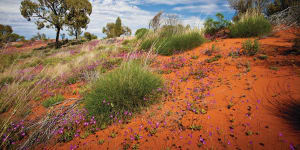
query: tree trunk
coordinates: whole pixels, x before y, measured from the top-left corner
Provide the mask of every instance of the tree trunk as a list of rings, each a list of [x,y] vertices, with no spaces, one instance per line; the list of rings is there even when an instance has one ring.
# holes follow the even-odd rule
[[[59,37],[61,28],[57,27],[56,30],[57,28],[56,39],[56,48],[59,48]]]
[[[75,31],[76,40],[78,40],[78,30]]]

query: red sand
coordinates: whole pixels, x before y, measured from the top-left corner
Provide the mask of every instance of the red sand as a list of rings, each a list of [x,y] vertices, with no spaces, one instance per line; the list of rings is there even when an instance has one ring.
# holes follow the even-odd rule
[[[84,139],[78,137],[67,143],[57,143],[53,140],[47,145],[40,145],[37,149],[45,148],[48,149],[69,149],[76,146],[76,149],[121,149],[125,142],[130,145],[131,149],[138,144],[139,149],[240,149],[289,149],[290,144],[295,146],[300,144],[300,137],[285,124],[283,120],[273,115],[269,107],[273,107],[267,102],[274,99],[281,100],[286,100],[290,96],[296,99],[300,99],[300,67],[292,64],[300,60],[300,56],[285,56],[279,55],[279,52],[290,48],[293,44],[293,39],[297,37],[293,32],[299,33],[299,29],[292,31],[282,31],[271,36],[259,40],[262,46],[262,50],[269,56],[267,60],[258,60],[254,61],[252,57],[231,58],[227,56],[231,49],[241,48],[242,42],[247,39],[222,39],[217,42],[210,42],[190,51],[174,56],[177,57],[181,56],[187,59],[183,67],[163,76],[168,82],[174,84],[170,87],[173,92],[159,104],[155,105],[141,113],[136,115],[128,124],[115,124]],[[207,78],[196,80],[190,75],[186,81],[180,82],[182,76],[187,75],[190,71],[191,67],[195,68],[200,67],[197,63],[201,62],[210,57],[203,54],[205,50],[211,48],[213,43],[220,49],[219,53],[223,56],[219,61],[201,66],[212,68]],[[197,104],[198,108],[206,104],[207,114],[197,114],[191,111],[187,110],[187,102],[192,103],[194,98],[199,94],[192,89],[197,88],[206,87],[210,87],[204,92],[206,95],[203,102]],[[171,57],[158,56],[153,66],[157,67],[160,66],[158,62],[167,63]],[[149,131],[146,131],[146,127],[153,129],[157,127],[157,131],[155,135],[149,137]],[[187,129],[192,125],[203,127],[200,131]],[[249,62],[251,67],[250,72],[246,72],[245,64]],[[279,70],[275,71],[268,68],[275,65]],[[137,134],[142,137],[138,140],[132,138]],[[118,133],[115,138],[110,137],[112,132]],[[234,105],[229,109],[227,108],[231,101]],[[104,139],[104,144],[99,144],[99,139]],[[199,59],[191,59],[191,56],[199,56]],[[242,64],[239,68],[236,64]]]

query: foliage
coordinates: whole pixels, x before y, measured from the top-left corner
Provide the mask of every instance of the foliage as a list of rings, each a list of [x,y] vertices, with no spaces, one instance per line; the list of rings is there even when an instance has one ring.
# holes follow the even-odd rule
[[[122,23],[120,17],[118,17],[115,24],[115,33],[117,37],[120,37],[123,33],[122,27]]]
[[[180,26],[176,27],[172,26],[164,26],[164,27],[157,32],[158,33],[153,33],[148,36],[148,38],[143,39],[142,44],[141,42],[140,48],[144,50],[148,50],[152,47],[155,48],[156,52],[162,55],[171,55],[177,52],[181,52],[190,49],[194,48],[200,45],[205,42],[205,40],[201,33],[197,31],[185,31],[185,28]]]
[[[3,71],[17,60],[18,56],[17,54],[6,54],[2,53],[1,55],[0,53],[0,72],[4,72]]]
[[[37,35],[34,36],[30,39],[33,41],[40,40],[47,41],[48,40],[45,34],[43,33],[44,34],[40,34],[38,31]]]
[[[68,0],[67,4],[67,8],[69,8],[69,12],[67,15],[67,22],[70,36],[75,36],[76,39],[79,39],[78,38],[82,32],[82,29],[86,29],[90,21],[88,16],[90,16],[92,12],[92,7],[91,3],[87,0]]]
[[[97,36],[93,34],[92,34],[89,32],[85,32],[84,35],[85,38],[90,41],[90,40],[97,39]]]
[[[161,43],[160,48],[159,46],[156,50],[159,54],[166,55],[171,55],[175,53],[176,52],[182,52],[196,47],[204,43],[205,40],[203,36],[198,32],[191,32],[189,33],[188,33],[176,35],[169,37]]]
[[[260,55],[257,57],[261,60],[269,59],[268,58],[268,56],[266,55]]]
[[[54,105],[55,104],[64,100],[64,97],[61,95],[56,95],[52,97],[51,97],[46,100],[42,102],[42,105],[47,108]]]
[[[230,35],[233,37],[249,37],[262,36],[267,34],[271,32],[272,28],[272,27],[268,20],[261,14],[254,14],[250,12],[248,13],[247,13],[237,22],[232,26],[230,28]]]
[[[79,80],[78,77],[71,77],[67,79],[66,83],[70,85],[74,84]]]
[[[24,40],[24,37],[17,34],[13,33],[13,28],[12,30],[11,26],[8,25],[4,25],[0,24],[0,49],[5,43],[18,41],[20,40]]]
[[[217,61],[221,58],[223,57],[221,55],[217,55],[214,57],[206,60],[207,63],[211,63]]]
[[[154,103],[156,98],[160,95],[158,89],[163,87],[163,82],[159,76],[155,75],[139,64],[129,61],[131,62],[124,63],[121,67],[106,74],[98,79],[95,83],[93,89],[85,98],[85,106],[88,111],[91,115],[95,116],[99,124],[107,124],[111,123],[117,119],[125,119],[130,118],[131,114],[132,113],[140,111],[142,107],[148,106],[150,104]]]
[[[213,20],[212,18],[209,18],[205,21],[204,26],[204,30],[205,34],[208,34],[213,35],[217,33],[217,32],[223,30],[221,29],[225,29],[228,28],[231,23],[230,22],[230,21],[224,19],[224,15],[220,13],[218,13],[216,14],[217,20]]]
[[[269,16],[281,11],[282,11],[287,8],[293,6],[300,5],[300,2],[297,0],[275,0],[273,1],[269,4],[267,6],[266,14]]]
[[[83,16],[86,17],[87,14],[90,14],[92,8],[90,2],[87,0],[43,0],[35,1],[27,0],[23,0],[21,3],[20,11],[22,16],[28,20],[29,21],[30,21],[35,18],[35,22],[39,30],[45,27],[50,28],[55,28],[56,32],[56,46],[58,49],[59,45],[59,38],[60,32],[63,28],[66,25],[70,25],[72,27],[82,27],[82,24],[87,24],[86,19],[87,18],[83,19],[85,23],[80,22]],[[73,22],[78,21],[78,24],[77,24]]]
[[[255,10],[261,13],[262,13],[266,10],[268,3],[269,5],[270,0],[226,0],[229,2],[229,6],[233,9],[236,10],[236,14],[233,18],[233,21],[238,21],[240,19],[240,15],[244,14],[245,13],[249,10]]]
[[[255,55],[259,50],[260,46],[259,47],[259,43],[257,39],[253,41],[252,41],[249,39],[247,40],[244,42],[243,41],[242,47],[244,50],[244,54],[251,56]]]
[[[107,23],[106,27],[103,27],[102,32],[106,34],[108,39],[109,38],[120,37],[122,35],[131,35],[131,29],[129,27],[123,26],[122,25],[121,19],[118,17],[115,23]]]
[[[155,31],[156,31],[160,28],[161,24],[161,17],[163,13],[163,11],[158,12],[152,19],[151,18],[149,25],[149,29],[150,27]]]
[[[136,38],[139,39],[143,38],[146,33],[150,31],[149,30],[145,28],[142,28],[138,29],[135,33]]]
[[[0,88],[1,88],[6,85],[12,83],[14,80],[14,78],[10,76],[6,76],[8,77],[4,77],[0,79]]]

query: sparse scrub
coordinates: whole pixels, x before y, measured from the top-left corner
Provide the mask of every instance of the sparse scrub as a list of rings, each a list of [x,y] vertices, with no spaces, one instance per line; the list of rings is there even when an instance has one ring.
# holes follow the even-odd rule
[[[217,61],[221,58],[223,57],[221,55],[217,55],[214,57],[206,60],[207,63],[211,63]]]
[[[98,79],[95,83],[92,89],[93,89],[85,98],[85,106],[89,113],[89,114],[94,116],[99,124],[109,124],[118,119],[125,119],[130,118],[132,113],[140,111],[142,107],[148,106],[150,104],[154,103],[159,93],[158,89],[162,88],[163,84],[162,80],[159,76],[155,75],[149,71],[144,67],[136,63],[132,62],[127,62],[120,67],[113,71],[106,74]]]
[[[260,55],[257,57],[261,60],[265,60],[268,59],[268,56],[266,55]]]
[[[271,32],[272,28],[271,24],[269,22],[263,15],[256,12],[247,12],[240,20],[230,27],[230,35],[233,37],[253,37],[262,36],[267,34]]]
[[[253,41],[252,41],[249,39],[247,40],[244,42],[243,41],[242,47],[244,50],[244,54],[251,56],[255,55],[258,51],[259,51],[260,47],[259,43],[257,39]]]
[[[64,100],[64,97],[63,96],[59,94],[59,95],[54,96],[49,98],[46,100],[42,102],[42,105],[47,108],[54,105],[55,104]]]
[[[212,54],[218,51],[218,48],[216,48],[215,44],[212,44],[212,45],[211,49],[205,51],[205,55],[212,56]]]
[[[17,54],[0,54],[0,72],[2,72],[17,60],[18,56]]]

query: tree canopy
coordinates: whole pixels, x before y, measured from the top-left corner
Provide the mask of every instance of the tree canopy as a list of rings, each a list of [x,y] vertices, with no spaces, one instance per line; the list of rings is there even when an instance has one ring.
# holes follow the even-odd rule
[[[69,8],[69,12],[67,16],[67,18],[68,22],[67,22],[70,35],[76,37],[77,40],[79,36],[82,32],[82,29],[86,29],[88,24],[89,24],[90,20],[88,16],[90,16],[92,12],[92,7],[91,3],[88,2],[88,0],[67,0],[67,7]]]
[[[126,26],[122,26],[122,22],[120,18],[118,17],[115,23],[107,23],[106,27],[103,27],[102,32],[106,34],[108,39],[109,38],[120,37],[121,35],[125,35],[127,36],[131,35],[131,31],[132,32],[130,28]]]
[[[0,24],[0,47],[2,47],[5,43],[18,41],[19,40],[23,40],[25,39],[24,36],[21,36],[15,33],[13,33],[13,31],[12,27],[8,25],[4,25]]]
[[[62,28],[67,25],[76,30],[80,28],[85,28],[88,23],[87,15],[91,15],[92,9],[90,2],[87,0],[39,0],[35,1],[27,0],[22,0],[20,9],[21,15],[29,21],[34,19],[35,23],[39,29],[45,28],[55,28],[56,32],[56,47],[60,46],[59,45],[59,39],[60,31],[64,29]]]

